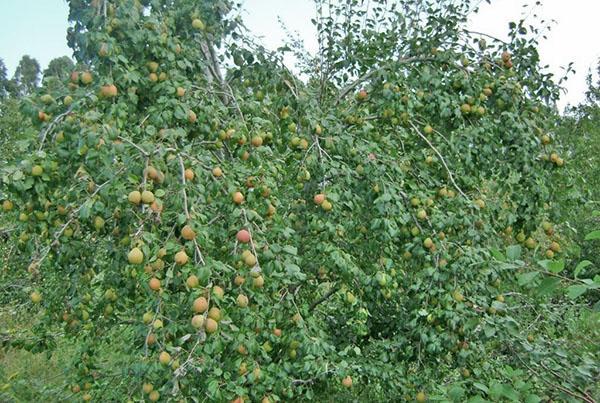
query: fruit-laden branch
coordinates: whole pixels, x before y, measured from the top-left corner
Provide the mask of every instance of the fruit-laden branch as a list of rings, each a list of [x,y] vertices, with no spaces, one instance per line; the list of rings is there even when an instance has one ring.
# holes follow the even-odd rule
[[[103,188],[108,184],[122,172],[125,168],[122,168],[113,175],[114,176],[105,182],[98,186],[94,192],[88,197],[84,203],[83,203],[71,213],[68,221],[54,234],[52,242],[48,246],[44,251],[42,255],[35,263],[38,265],[46,258],[51,248],[52,247],[58,244],[58,240],[63,233],[66,229],[75,219],[75,217],[78,213],[88,201],[95,197],[100,191]]]
[[[334,284],[322,297],[316,300],[309,306],[309,310],[311,311],[315,309],[318,305],[324,302],[328,299],[334,294],[338,291],[338,287]]]
[[[89,91],[81,100],[77,102],[73,102],[68,109],[64,112],[60,114],[47,126],[45,130],[40,133],[40,145],[37,151],[41,151],[43,147],[48,134],[50,133],[54,126],[56,126],[65,116],[69,115],[78,104],[84,101],[88,97],[93,94]]]
[[[453,176],[445,160],[441,154],[437,149],[420,131],[410,120],[409,123],[415,131],[429,146],[436,154],[440,159],[446,170],[449,178],[451,182],[456,189],[464,198],[468,200],[468,198],[455,181]]]
[[[342,89],[335,102],[336,105],[356,87],[376,74],[384,70],[390,66],[385,66],[370,71],[359,77],[359,78]],[[432,57],[418,57],[414,56],[416,57],[401,58],[394,63],[401,64],[407,64],[415,62],[433,61]]]
[[[184,207],[184,211],[186,219],[190,219],[190,215],[188,205],[188,200],[186,188],[185,167],[182,156],[178,154],[179,165],[180,165],[182,189]],[[194,237],[193,241],[195,250],[195,255],[204,266],[205,262],[203,256],[196,239]]]

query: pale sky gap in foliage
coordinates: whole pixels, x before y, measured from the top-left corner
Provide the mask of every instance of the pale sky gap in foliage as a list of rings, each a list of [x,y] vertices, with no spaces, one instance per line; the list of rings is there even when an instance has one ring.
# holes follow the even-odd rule
[[[563,67],[573,61],[576,74],[570,77],[565,86],[568,92],[562,96],[559,106],[563,108],[567,104],[576,104],[583,99],[586,88],[585,78],[590,68],[594,69],[600,57],[600,25],[597,21],[600,11],[600,0],[542,0],[543,6],[523,8],[524,4],[534,4],[536,0],[492,0],[491,6],[482,1],[480,13],[474,16],[470,22],[470,29],[505,39],[509,22],[528,16],[528,21],[535,23],[544,20],[552,26],[547,39],[541,41],[540,52],[542,63],[549,66],[549,71],[559,77],[563,76]],[[21,57],[26,54],[36,58],[44,69],[52,58],[71,54],[66,42],[68,6],[65,0],[0,0],[0,56],[4,61],[11,77]],[[248,28],[261,38],[266,47],[273,49],[281,45],[286,36],[279,20],[300,37],[309,51],[314,52],[317,48],[315,30],[310,21],[314,13],[313,0],[245,0],[245,21]]]

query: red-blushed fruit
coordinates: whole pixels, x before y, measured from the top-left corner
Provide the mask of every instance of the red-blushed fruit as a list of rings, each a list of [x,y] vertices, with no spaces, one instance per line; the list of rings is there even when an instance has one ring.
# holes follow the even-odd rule
[[[188,122],[191,123],[195,123],[197,119],[196,113],[190,110],[188,113]]]
[[[246,229],[242,229],[237,232],[236,237],[237,240],[242,243],[246,243],[250,242],[251,238],[250,234]]]
[[[313,200],[315,204],[320,205],[324,202],[326,198],[324,194],[321,193],[314,196]]]
[[[353,382],[351,377],[349,376],[347,376],[342,379],[342,385],[347,388],[353,387],[352,386]]]
[[[148,399],[153,402],[155,402],[159,400],[160,399],[160,395],[158,391],[155,390],[149,393]]]
[[[277,337],[281,337],[282,333],[282,330],[278,328],[274,328],[276,329],[273,329],[273,334]]]
[[[83,72],[80,77],[82,83],[86,85],[91,84],[93,80],[93,77],[91,73],[87,71],[85,72]]]
[[[153,291],[157,291],[160,290],[161,285],[160,280],[154,277],[149,280],[149,286]]]
[[[185,95],[186,91],[184,88],[180,87],[179,86],[176,90],[176,95],[179,97],[183,97]]]
[[[106,85],[101,87],[100,90],[100,94],[102,97],[109,98],[113,98],[117,96],[118,95],[118,91],[117,87],[113,84],[109,84],[111,85]]]
[[[193,311],[197,313],[204,313],[208,308],[208,303],[205,297],[199,297],[194,300],[193,305]]]
[[[234,203],[239,205],[239,204],[243,203],[244,199],[244,197],[242,193],[238,191],[239,192],[235,192],[232,196],[232,199]]]
[[[189,181],[193,181],[195,176],[195,174],[193,170],[189,168],[187,169],[185,169],[184,174],[186,180]]]

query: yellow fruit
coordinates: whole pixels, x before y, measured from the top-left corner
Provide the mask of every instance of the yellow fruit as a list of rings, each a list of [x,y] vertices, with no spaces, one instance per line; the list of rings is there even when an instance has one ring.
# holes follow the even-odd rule
[[[331,202],[328,200],[324,200],[321,204],[321,208],[325,211],[327,212],[332,210],[333,207]]]
[[[141,197],[142,197],[140,192],[136,190],[129,193],[128,198],[128,199],[130,203],[138,205],[141,201]]]
[[[560,244],[558,242],[554,241],[552,243],[551,241],[550,250],[552,250],[554,252],[559,253],[561,250]]]
[[[422,209],[417,212],[417,218],[421,220],[425,220],[427,218],[427,214],[425,210]]]
[[[207,333],[211,334],[216,332],[218,328],[218,324],[214,319],[210,318],[209,317],[206,321],[205,325],[206,333]]]
[[[2,203],[3,210],[7,212],[12,210],[14,206],[12,202],[9,200],[4,200],[3,205]],[[21,221],[23,221],[22,219]]]
[[[184,88],[180,87],[178,87],[176,91],[176,95],[180,97],[183,97],[185,94],[186,90]]]
[[[143,261],[144,257],[143,253],[140,249],[136,247],[131,250],[128,254],[128,260],[130,264],[141,264]]]
[[[151,391],[148,397],[150,401],[155,402],[159,400],[160,396],[159,392],[157,391]]]
[[[165,351],[164,351],[160,353],[159,358],[159,362],[163,365],[168,365],[171,360],[171,357],[169,353]]]
[[[235,192],[232,196],[233,201],[234,203],[239,205],[240,204],[244,201],[244,197],[242,193],[240,192]]]
[[[427,135],[429,135],[433,133],[433,129],[432,126],[428,125],[427,125],[423,128],[423,132]]]
[[[150,71],[151,72],[155,73],[158,69],[159,65],[158,63],[154,61],[151,61],[147,63],[148,68]]]
[[[38,165],[34,165],[31,170],[31,171],[32,176],[40,176],[43,174],[43,170],[42,166]]]
[[[142,388],[144,393],[147,394],[148,394],[153,391],[153,385],[149,383],[144,383]]]
[[[249,300],[248,302],[248,297],[242,294],[239,294],[237,298],[237,305],[242,308],[246,308],[248,306]]]
[[[208,308],[208,303],[205,297],[199,297],[194,300],[193,305],[193,311],[197,313],[204,313]]]
[[[416,396],[416,400],[418,403],[422,403],[426,402],[427,398],[425,393],[421,391],[422,392],[418,392]]]
[[[215,286],[212,288],[212,292],[216,298],[217,297],[219,299],[223,299],[224,295],[224,290],[219,286]]]
[[[186,264],[188,262],[189,258],[184,249],[175,254],[175,262],[179,265],[181,266]]]
[[[190,288],[195,288],[199,285],[199,281],[197,276],[193,275],[191,275],[187,278],[186,283],[186,285]]]
[[[205,28],[205,25],[203,21],[197,18],[192,21],[192,27],[197,30],[202,30],[202,32]]]
[[[41,294],[39,292],[35,291],[31,293],[30,298],[33,303],[37,304],[41,302],[42,298]]]
[[[476,199],[474,203],[481,209],[483,209],[485,207],[485,203],[484,200],[480,199]]]
[[[91,73],[86,71],[81,74],[81,82],[86,85],[92,83],[93,79],[92,75]]]
[[[258,147],[262,145],[263,144],[263,140],[262,137],[257,135],[252,138],[251,143],[254,147]]]
[[[213,176],[217,177],[221,177],[223,174],[223,173],[220,167],[214,167],[212,171]]]
[[[256,288],[262,288],[264,284],[264,278],[261,276],[259,276],[253,279],[253,286]]]
[[[434,244],[431,238],[426,238],[423,243],[423,246],[428,249],[430,249],[432,248]]]
[[[194,328],[199,329],[203,327],[204,325],[205,319],[203,315],[194,315],[192,319],[191,323]]]
[[[190,225],[187,225],[183,227],[181,231],[181,234],[184,239],[189,241],[195,239],[196,235],[195,231],[194,231]]]
[[[142,318],[144,324],[149,324],[152,322],[154,315],[154,313],[152,312],[145,312]]]
[[[186,179],[187,181],[191,181],[194,179],[195,175],[193,170],[189,168],[184,171],[185,180]]]
[[[154,202],[155,200],[154,194],[151,191],[145,190],[141,193],[141,201],[146,204],[150,204]]]
[[[219,308],[213,307],[211,307],[208,313],[208,317],[214,319],[212,320],[219,321],[221,318],[221,313]]]
[[[160,280],[156,278],[151,278],[149,281],[149,286],[153,291],[157,291],[160,290],[161,284]]]
[[[191,123],[195,123],[197,119],[196,113],[190,110],[188,113],[188,122]]]
[[[246,254],[243,259],[245,264],[249,267],[253,267],[255,266],[257,262],[256,258],[253,254],[249,253],[251,254]]]

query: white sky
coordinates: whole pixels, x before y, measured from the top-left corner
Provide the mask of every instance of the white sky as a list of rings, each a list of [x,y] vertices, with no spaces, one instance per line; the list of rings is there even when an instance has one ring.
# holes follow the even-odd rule
[[[562,72],[561,67],[572,61],[577,72],[566,84],[568,93],[561,98],[560,108],[568,103],[575,104],[583,100],[586,88],[585,77],[590,68],[594,69],[600,57],[600,0],[542,0],[544,6],[538,10],[540,17],[548,21],[556,20],[547,40],[543,40],[540,47],[541,63],[550,65],[550,72],[560,77]],[[11,76],[21,56],[27,54],[38,59],[43,69],[52,58],[71,54],[66,44],[66,35],[68,7],[64,0],[0,0],[0,57],[4,59]],[[263,43],[270,48],[281,46],[285,35],[278,21],[278,15],[290,30],[298,32],[309,51],[314,52],[317,48],[315,30],[309,19],[314,15],[313,0],[243,0],[246,10],[244,18],[249,29],[254,33],[263,37]],[[492,0],[492,5],[483,4],[480,13],[472,19],[470,28],[503,38],[508,30],[508,22],[517,20],[523,16],[523,4],[532,3],[536,0]]]

